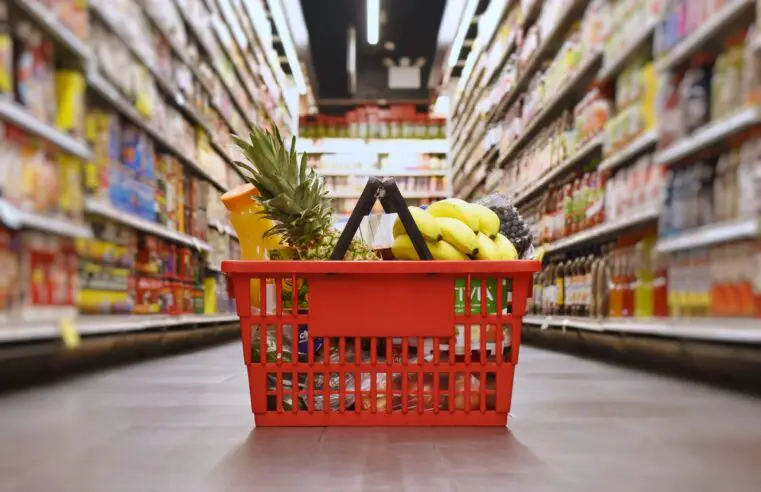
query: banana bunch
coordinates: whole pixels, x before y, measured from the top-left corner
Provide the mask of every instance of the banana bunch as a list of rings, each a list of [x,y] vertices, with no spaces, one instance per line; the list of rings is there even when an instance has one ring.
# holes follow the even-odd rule
[[[435,202],[425,210],[418,207],[409,207],[410,212],[434,259],[439,260],[518,260],[517,250],[507,238],[500,233],[500,221],[498,216],[487,207],[452,198]],[[398,217],[393,227],[394,242],[392,246],[392,253],[397,260],[419,260],[419,257],[400,219]]]

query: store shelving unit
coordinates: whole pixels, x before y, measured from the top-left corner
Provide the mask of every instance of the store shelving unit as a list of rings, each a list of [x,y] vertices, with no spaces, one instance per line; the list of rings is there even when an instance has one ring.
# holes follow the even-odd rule
[[[580,232],[546,245],[546,251],[549,253],[562,251],[587,244],[600,241],[622,231],[657,219],[659,214],[659,210],[657,206],[653,206],[637,211],[633,212],[625,216],[604,222],[604,223]]]
[[[594,137],[584,144],[571,156],[545,174],[537,180],[532,182],[525,188],[516,193],[513,198],[513,203],[517,206],[523,203],[530,197],[539,191],[545,188],[552,182],[571,169],[578,163],[587,158],[602,147],[603,143],[603,139],[601,135]]]
[[[656,66],[660,71],[670,70],[685,62],[688,58],[700,49],[711,40],[715,38],[739,19],[753,13],[753,8],[756,4],[755,0],[734,0],[729,2],[713,17],[695,30],[657,61]]]
[[[662,253],[669,253],[683,250],[701,248],[734,240],[758,237],[761,233],[761,228],[758,217],[749,217],[708,225],[670,236],[660,238],[656,246],[657,250]]]
[[[246,5],[232,15],[227,2],[204,0],[198,6],[206,9],[213,23],[198,23],[179,0],[170,1],[180,17],[179,22],[188,35],[188,43],[197,45],[201,52],[196,54],[171,33],[163,19],[142,2],[136,4],[148,27],[171,48],[174,69],[186,70],[209,103],[205,108],[185,98],[179,77],[174,79],[131,41],[129,30],[106,0],[92,0],[86,8],[90,23],[100,23],[124,47],[134,63],[145,68],[162,102],[200,136],[194,143],[201,150],[203,133],[211,148],[231,169],[236,157],[211,123],[225,126],[229,133],[239,133],[251,124],[271,123],[279,127],[284,135],[295,133],[293,111],[297,110],[286,95],[291,89],[277,60],[272,38],[266,12],[261,5]],[[67,62],[74,59],[85,77],[87,87],[99,107],[113,110],[146,134],[160,151],[175,156],[189,175],[208,182],[221,193],[231,185],[229,169],[221,176],[218,159],[207,164],[203,159],[206,154],[185,148],[154,119],[143,114],[130,97],[126,96],[97,64],[97,52],[89,41],[80,38],[40,0],[9,0],[15,9],[67,53]],[[213,251],[213,245],[189,234],[180,233],[154,221],[117,209],[106,200],[84,197],[84,223],[62,215],[30,213],[0,198],[0,222],[10,229],[28,229],[61,237],[94,238],[89,219],[97,217],[205,253]],[[143,315],[76,316],[76,307],[60,318],[71,320],[80,336],[104,335],[181,326],[216,325],[238,321],[233,312],[214,315]],[[0,98],[0,121],[5,121],[85,162],[93,160],[93,152],[87,144],[34,117],[23,107],[6,98]],[[0,313],[0,342],[14,344],[62,338],[62,329],[57,323],[38,322],[26,315]],[[237,238],[231,227],[217,220],[209,227],[231,238]],[[226,38],[231,38],[240,54],[240,64],[225,47]],[[219,265],[207,265],[211,272]]]
[[[421,170],[393,170],[371,169],[324,169],[320,168],[315,170],[324,176],[365,176],[388,177],[437,177],[441,176],[444,177],[449,175],[448,170],[438,170],[434,169],[430,170],[425,169]]]
[[[297,151],[311,154],[326,153],[359,154],[396,153],[429,153],[444,154],[448,152],[448,144],[446,139],[375,139],[335,138],[313,139],[302,138],[297,141]]]
[[[541,62],[557,50],[566,32],[586,6],[589,0],[573,0],[564,13],[560,15],[558,20],[541,42],[519,75],[511,91],[506,94],[497,106],[496,111],[491,115],[490,122],[504,115],[504,110],[512,104],[521,93],[525,91],[532,76],[540,66]],[[542,6],[542,1],[534,1],[524,19],[524,26],[534,21]]]
[[[80,158],[87,160],[92,157],[90,149],[82,142],[62,132],[51,125],[39,120],[32,115],[23,107],[7,99],[0,98],[0,120],[8,121],[49,142],[55,145],[63,151]]]
[[[179,159],[187,166],[222,191],[226,191],[227,186],[212,176],[191,157],[181,150],[160,131],[129,102],[121,94],[112,84],[95,69],[91,69],[87,76],[89,87],[94,90],[110,103],[116,110],[149,135],[162,147]]]
[[[497,189],[508,194],[516,206],[533,210],[545,206],[538,196],[554,185],[568,183],[566,177],[601,153],[602,159],[595,169],[610,177],[622,172],[621,176],[634,175],[630,170],[642,169],[652,160],[652,168],[665,172],[665,167],[689,162],[726,149],[735,138],[761,126],[761,113],[758,108],[747,106],[726,117],[715,119],[666,146],[657,128],[647,129],[624,145],[617,143],[613,149],[607,136],[600,135],[578,148],[576,152],[535,177],[510,173],[511,166],[523,149],[560,109],[572,108],[587,85],[577,79],[593,80],[604,90],[614,90],[617,79],[628,66],[657,45],[663,11],[641,10],[654,17],[638,26],[630,22],[632,35],[621,39],[620,48],[591,53],[579,67],[577,76],[568,78],[558,89],[545,96],[545,103],[528,119],[516,120],[515,126],[521,129],[511,143],[487,148],[484,141],[491,125],[500,122],[515,105],[521,105],[533,73],[553,56],[567,31],[568,23],[578,20],[588,2],[570,1],[567,13],[556,15],[557,22],[522,66],[510,88],[489,111],[475,118],[469,111],[489,92],[480,85],[493,83],[488,74],[484,77],[476,66],[469,80],[459,82],[459,86],[477,89],[469,94],[464,90],[454,106],[453,169],[455,195],[469,200]],[[566,316],[528,315],[523,324],[534,327],[572,329],[598,333],[731,343],[761,343],[761,324],[758,319],[738,318],[609,318],[595,319]],[[690,59],[706,48],[716,47],[739,27],[747,26],[754,17],[753,0],[733,0],[726,3],[666,53],[655,54],[654,69],[662,75],[686,68]],[[651,197],[651,201],[601,224],[544,245],[545,256],[565,261],[576,258],[575,253],[588,251],[639,230],[655,230],[664,205]],[[654,249],[659,255],[702,250],[708,247],[761,237],[761,218],[757,214],[657,238]],[[524,31],[541,12],[541,5],[538,12],[525,16],[519,28]],[[489,52],[488,42],[479,47],[484,52]],[[520,179],[517,183],[504,183],[511,179]],[[506,58],[515,47],[511,45]]]
[[[679,161],[728,138],[751,126],[761,122],[761,117],[755,108],[747,108],[726,119],[711,122],[667,148],[656,153],[655,158],[656,163],[664,165]]]
[[[91,198],[87,198],[85,206],[85,210],[89,213],[110,219],[114,221],[131,227],[137,230],[181,244],[193,247],[201,251],[210,251],[211,248],[209,244],[192,236],[174,231],[167,227],[149,220],[120,210],[107,203],[101,202]]]
[[[603,83],[609,82],[617,77],[630,59],[636,53],[644,46],[652,42],[654,32],[659,19],[652,19],[642,27],[641,31],[634,36],[623,49],[619,52],[613,55],[610,59],[606,56],[603,64],[597,76],[598,82]]]
[[[91,51],[88,45],[80,39],[61,23],[52,10],[43,5],[39,0],[26,0],[15,3],[19,8],[23,9],[32,20],[82,61],[88,61],[91,57]]]
[[[569,74],[565,82],[548,98],[530,121],[526,125],[520,136],[504,152],[500,152],[500,162],[506,164],[525,146],[547,120],[550,115],[556,112],[559,106],[567,103],[571,95],[583,88],[591,75],[595,72],[602,58],[601,52],[597,52],[589,55],[574,74]]]
[[[439,192],[431,191],[408,191],[400,190],[403,196],[407,199],[438,199],[445,198],[451,195],[451,190],[446,189]],[[361,190],[353,191],[342,191],[331,191],[330,196],[337,199],[342,198],[358,199],[361,195]]]
[[[29,212],[19,209],[1,198],[0,201],[0,222],[13,229],[32,229],[62,236],[77,238],[88,238],[92,237],[92,230],[85,224],[79,223],[70,219],[63,217],[48,216]]]
[[[598,319],[558,316],[526,315],[523,319],[524,325],[535,326],[543,329],[552,328],[567,329],[624,335],[642,335],[721,342],[761,344],[761,333],[757,320],[737,318],[691,318],[673,319],[669,318],[633,319],[620,318]]]
[[[152,315],[108,315],[100,316],[92,315],[75,317],[68,321],[75,325],[78,333],[83,336],[103,335],[134,332],[183,326],[231,323],[239,321],[236,314],[223,314],[221,315],[186,315],[174,316]],[[0,344],[2,344],[54,339],[61,337],[61,328],[60,323],[43,322],[39,323],[31,322],[22,327],[3,327],[0,321]]]
[[[658,132],[655,130],[650,130],[635,139],[622,149],[605,158],[600,164],[598,169],[602,171],[612,171],[630,162],[637,157],[655,146],[658,141]]]

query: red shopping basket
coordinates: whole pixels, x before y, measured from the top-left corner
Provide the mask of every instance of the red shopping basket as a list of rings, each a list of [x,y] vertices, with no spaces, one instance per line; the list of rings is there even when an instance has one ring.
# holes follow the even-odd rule
[[[518,360],[522,323],[533,273],[540,269],[539,261],[399,261],[349,262],[332,261],[224,261],[222,270],[228,275],[240,319],[244,361],[247,366],[252,409],[258,426],[505,426],[511,402],[514,368]],[[431,257],[406,208],[396,208],[422,258]],[[361,218],[352,216],[333,256],[341,257],[354,234]],[[258,289],[259,309],[252,305],[252,288]]]

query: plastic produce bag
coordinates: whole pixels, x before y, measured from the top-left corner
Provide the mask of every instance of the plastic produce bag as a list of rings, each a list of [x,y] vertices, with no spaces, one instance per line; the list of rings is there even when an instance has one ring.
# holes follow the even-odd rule
[[[477,203],[490,209],[496,213],[500,219],[500,232],[513,243],[521,259],[534,259],[536,252],[533,246],[533,236],[517,209],[505,195],[495,192],[481,199]]]

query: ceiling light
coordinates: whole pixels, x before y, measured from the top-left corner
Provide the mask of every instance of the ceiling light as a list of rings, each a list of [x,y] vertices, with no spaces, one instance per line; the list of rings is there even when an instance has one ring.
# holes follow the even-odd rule
[[[456,65],[466,36],[471,24],[478,5],[478,0],[470,0],[466,6],[465,10],[462,15],[461,22],[450,49],[448,60],[448,66],[451,68]]]
[[[380,16],[380,0],[366,0],[367,30],[367,40],[370,45],[376,45],[379,40]]]
[[[304,95],[307,93],[306,83],[300,65],[289,28],[279,0],[268,0],[268,4],[270,8],[277,31],[282,43],[299,94]]]

